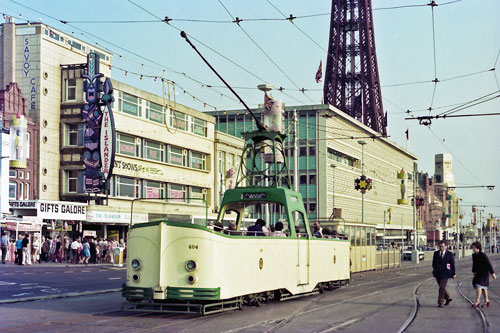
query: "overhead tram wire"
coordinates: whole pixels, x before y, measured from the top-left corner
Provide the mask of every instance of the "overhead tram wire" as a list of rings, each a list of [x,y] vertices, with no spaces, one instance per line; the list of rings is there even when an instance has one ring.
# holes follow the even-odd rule
[[[470,107],[473,106],[486,102],[495,98],[496,98],[500,97],[500,95],[499,95],[492,97],[489,96],[500,93],[500,91],[495,91],[493,92],[480,97],[464,103],[447,111],[438,114],[438,116],[446,115],[447,116],[454,113]]]
[[[241,69],[253,77],[262,82],[268,82],[251,71],[235,62],[218,51],[195,37],[193,35],[189,35],[189,37],[205,47],[226,60],[237,67]],[[179,32],[182,32],[182,29],[178,28],[169,22],[164,22],[160,17],[138,4],[131,0],[127,0],[132,4],[161,21],[165,23]],[[292,96],[281,91],[285,95],[290,98],[302,104],[299,100]]]
[[[40,11],[24,5],[14,0],[8,0],[18,5],[33,11],[50,18],[54,20],[67,25],[77,30],[82,32],[82,34],[86,34],[111,45],[121,50],[129,53],[139,58],[159,66],[166,69],[171,72],[178,74],[191,80],[198,83],[203,84],[203,83],[198,80],[194,79],[185,73],[177,71],[166,66],[162,64],[150,59],[130,50],[130,49],[122,47],[112,42],[106,40],[98,36],[83,30],[75,26],[70,24],[66,21],[62,20],[50,15]],[[233,98],[220,92],[217,94],[221,94],[228,98]],[[114,53],[112,50],[107,49],[107,51]],[[208,88],[210,85],[205,84]],[[102,47],[101,45],[98,46]]]
[[[492,71],[493,69],[493,74],[495,79],[498,90],[500,91],[500,87],[496,72],[496,68],[500,55],[500,47],[499,50],[497,54],[495,62]]]
[[[311,103],[315,104],[314,100],[311,99],[305,92],[305,88],[300,88],[291,78],[269,55],[241,25],[239,19],[234,17],[228,9],[223,3],[222,0],[218,0],[221,5],[242,31],[253,43],[268,59],[294,86],[299,90],[301,90],[304,95],[311,101]]]
[[[435,30],[434,9],[437,5],[434,0],[433,0],[427,5],[431,6],[432,20],[432,30],[433,52],[434,74],[434,87],[432,95],[432,97],[429,109],[429,114],[431,113],[434,101],[436,90],[437,88],[437,84],[439,81],[437,77],[437,73],[436,52],[436,47]]]

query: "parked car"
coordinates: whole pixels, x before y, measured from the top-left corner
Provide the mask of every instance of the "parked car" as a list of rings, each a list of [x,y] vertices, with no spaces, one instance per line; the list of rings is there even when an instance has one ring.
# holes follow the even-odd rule
[[[403,260],[412,260],[412,253],[414,249],[413,246],[409,246],[404,252],[403,250],[402,259]],[[419,260],[424,260],[425,256],[425,252],[420,249],[418,249]]]

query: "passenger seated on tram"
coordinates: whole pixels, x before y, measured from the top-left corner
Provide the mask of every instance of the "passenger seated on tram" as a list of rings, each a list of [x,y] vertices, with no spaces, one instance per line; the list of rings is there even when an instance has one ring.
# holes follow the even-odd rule
[[[332,232],[331,230],[327,228],[323,228],[322,232],[323,238],[331,238],[333,237]]]
[[[270,233],[270,236],[279,237],[287,237],[285,233],[283,231],[284,226],[282,222],[277,222],[275,226],[275,231]]]
[[[318,224],[315,223],[313,227],[314,229],[313,233],[313,237],[318,238],[322,238],[323,236],[321,232],[321,228],[318,222]]]
[[[263,227],[264,225],[265,227],[265,221],[261,219],[257,219],[257,220],[253,226],[248,227],[246,236],[264,236]]]
[[[231,220],[228,224],[228,226],[227,230],[224,230],[224,233],[231,235],[234,235],[238,233],[236,230],[237,230],[236,223],[232,221]]]

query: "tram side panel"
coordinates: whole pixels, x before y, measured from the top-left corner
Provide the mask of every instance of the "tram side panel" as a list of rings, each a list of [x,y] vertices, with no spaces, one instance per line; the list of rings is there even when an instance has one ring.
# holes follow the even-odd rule
[[[310,273],[311,279],[310,283],[315,285],[320,282],[324,282],[344,280],[348,280],[350,277],[350,271],[349,267],[350,263],[350,245],[349,241],[328,239],[314,239],[310,241]]]
[[[202,288],[215,289],[220,288],[220,299],[226,299],[238,296],[284,288],[293,293],[297,293],[297,279],[296,275],[297,259],[297,241],[292,239],[258,238],[241,236],[237,237],[227,237],[209,231],[191,228],[184,228],[167,226],[166,239],[169,244],[163,260],[174,264],[165,266],[164,272],[167,277],[163,285],[172,288]],[[189,260],[194,260],[197,264],[196,270],[191,273],[186,271],[185,264]],[[195,283],[190,283],[186,278],[193,273],[196,277]]]

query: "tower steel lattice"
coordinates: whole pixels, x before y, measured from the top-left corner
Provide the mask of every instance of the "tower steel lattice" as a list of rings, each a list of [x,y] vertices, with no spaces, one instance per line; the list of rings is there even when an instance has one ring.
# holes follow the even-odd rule
[[[384,116],[376,55],[372,9],[371,0],[332,0],[332,6],[327,64],[325,73],[324,90],[324,102],[332,105],[367,125],[384,136],[386,136],[387,116]]]

